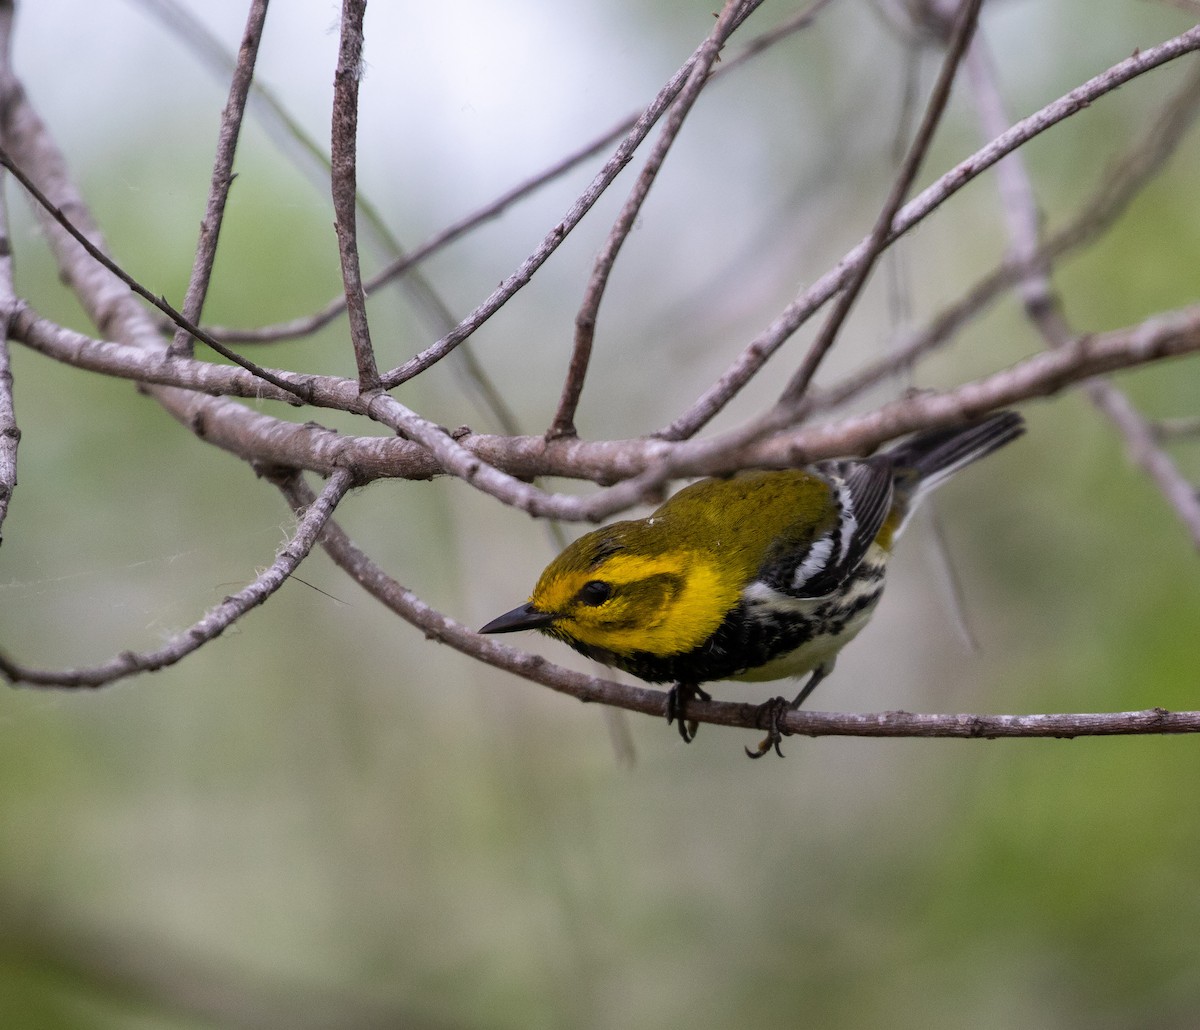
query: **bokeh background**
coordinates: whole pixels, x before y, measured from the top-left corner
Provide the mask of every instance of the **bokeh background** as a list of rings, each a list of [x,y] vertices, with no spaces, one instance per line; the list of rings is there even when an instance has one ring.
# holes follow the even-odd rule
[[[316,554],[270,603],[176,668],[92,693],[0,692],[0,1025],[16,1028],[397,1027],[1194,1027],[1200,1000],[1200,740],[1173,738],[985,742],[790,739],[786,761],[744,759],[749,734],[706,727],[689,748],[657,720],[630,718],[636,762],[617,758],[603,715],[433,644],[389,615]],[[1028,406],[1029,435],[946,488],[936,509],[978,651],[966,647],[929,517],[915,521],[877,617],[813,700],[820,709],[1023,712],[1200,707],[1197,556],[1167,505],[1129,461],[1115,432],[1076,394]],[[696,109],[624,252],[603,307],[579,428],[597,439],[650,431],[674,417],[802,285],[821,274],[868,230],[888,184],[905,80],[914,62],[927,89],[938,55],[914,45],[894,12],[857,0],[837,0],[812,27],[710,87]],[[268,564],[292,522],[277,493],[236,460],[201,444],[130,386],[63,368],[14,345],[21,474],[0,550],[0,646],[25,662],[62,668],[157,644]],[[370,6],[359,184],[400,239],[414,245],[644,106],[711,26],[711,4],[470,2]],[[226,85],[153,2],[19,3],[15,65],[67,155],[119,259],[153,289],[178,300],[187,281]],[[554,548],[543,526],[446,481],[378,484],[351,497],[340,515],[358,542],[430,602],[472,625],[518,604]],[[249,124],[206,319],[255,326],[309,312],[339,291],[330,203],[268,126]],[[1077,329],[1111,329],[1196,300],[1200,247],[1199,142],[1192,137],[1099,245],[1062,263],[1056,276]],[[1188,12],[1162,3],[991,2],[983,23],[1014,118],[1029,112],[1131,53],[1187,28]],[[946,206],[880,269],[823,381],[880,353],[1002,258],[1006,241],[991,176]],[[528,431],[541,431],[552,414],[589,265],[631,180],[628,172],[531,285],[473,338],[477,355]],[[1050,227],[1063,222],[1183,78],[1186,67],[1167,68],[1110,96],[1026,150]],[[453,313],[464,315],[531,250],[599,165],[597,158],[437,256],[424,270]],[[331,0],[293,0],[270,14],[258,74],[318,142],[327,138],[339,10]],[[917,385],[947,385],[1034,352],[1041,344],[1008,299],[917,372]],[[57,278],[20,196],[10,184],[19,287],[46,314],[88,330]],[[449,363],[401,390],[401,399],[447,424],[495,428]],[[371,301],[382,365],[396,365],[439,333],[393,288]],[[1149,415],[1195,415],[1200,377],[1192,361],[1120,379]],[[345,328],[339,321],[313,339],[255,352],[268,365],[352,373]],[[960,95],[927,165],[923,183],[978,145],[972,107]],[[812,332],[801,333],[718,425],[733,425],[773,395]],[[243,4],[221,0],[187,8],[232,51],[241,35]],[[753,16],[742,40],[795,13],[781,2]],[[1179,446],[1176,458],[1200,478],[1196,452]],[[564,649],[529,639],[527,645],[570,664]]]

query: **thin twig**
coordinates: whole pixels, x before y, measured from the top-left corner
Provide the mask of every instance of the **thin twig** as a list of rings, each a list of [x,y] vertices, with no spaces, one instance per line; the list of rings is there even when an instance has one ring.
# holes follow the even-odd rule
[[[236,63],[231,80],[228,98],[221,117],[217,146],[204,218],[202,222],[192,270],[182,307],[182,313],[187,320],[196,324],[200,322],[213,267],[228,194],[234,178],[233,164],[248,95],[251,85],[269,0],[252,0]],[[177,329],[171,345],[172,351],[190,355],[192,348],[191,337],[182,329]]]
[[[863,250],[841,291],[831,312],[778,401],[781,411],[793,409],[804,395],[822,362],[827,355],[866,282],[877,259],[893,236],[893,222],[911,188],[943,116],[960,62],[974,32],[982,0],[962,0],[939,75],[932,90],[920,125]]]
[[[353,484],[353,474],[342,468],[333,474],[319,495],[306,505],[292,538],[278,553],[272,564],[244,588],[210,609],[195,624],[175,635],[160,648],[138,653],[126,651],[97,666],[59,671],[35,669],[19,664],[0,652],[0,676],[13,685],[64,688],[98,688],[134,674],[153,671],[176,663],[222,633],[246,612],[263,603],[282,586],[312,549],[336,508]]]
[[[407,274],[428,258],[487,222],[498,217],[519,200],[559,177],[627,132],[633,123],[625,122],[604,136],[515,187],[486,206],[456,221],[420,245],[396,257],[364,282],[368,294],[391,281]],[[239,343],[275,343],[310,335],[333,321],[346,310],[345,294],[333,298],[315,313],[283,322],[256,328],[218,326],[208,327],[213,336],[224,341]]]
[[[727,0],[712,32],[699,51],[686,84],[671,108],[661,131],[594,264],[575,323],[574,344],[559,403],[547,435],[550,439],[576,435],[574,419],[590,360],[599,308],[617,257],[635,223],[652,186],[688,115],[710,77],[710,72],[729,36],[763,0]]]
[[[1018,283],[1026,312],[1053,345],[1063,345],[1073,336],[1061,318],[1060,300],[1050,277],[1051,262],[1041,254],[1041,214],[1023,154],[1016,152],[997,164],[995,178],[1002,214],[1009,238],[1009,248],[1014,266],[1022,270]],[[992,138],[1004,129],[1009,123],[991,59],[983,39],[977,37],[967,57],[966,70],[984,138]]]
[[[379,389],[380,378],[371,341],[358,253],[356,219],[357,207],[356,164],[359,83],[362,72],[363,26],[367,0],[343,0],[339,54],[335,75],[331,139],[332,191],[339,254],[352,343],[355,355],[360,386],[364,392]]]
[[[1129,459],[1144,471],[1156,485],[1187,530],[1196,549],[1200,551],[1200,499],[1196,486],[1189,481],[1158,442],[1152,425],[1135,407],[1124,392],[1104,380],[1084,383],[1084,389],[1092,403],[1108,417],[1124,438]]]
[[[17,304],[13,275],[13,263],[7,204],[5,175],[0,171],[0,540],[10,501],[17,484],[17,456],[20,432],[16,418],[13,391],[13,379],[8,341],[10,326]],[[0,91],[0,99],[11,96],[11,44],[14,8],[12,2],[0,2],[0,79],[5,85]]]
[[[164,297],[155,295],[130,275],[89,238],[67,215],[44,194],[38,186],[13,160],[6,149],[0,149],[0,165],[7,169],[37,203],[56,222],[84,249],[91,258],[115,276],[133,292],[153,305],[179,327],[223,356],[277,388],[293,393],[303,402],[309,398],[302,390],[288,385],[281,379],[218,342],[171,305]]]
[[[17,484],[17,453],[21,434],[16,419],[13,398],[13,385],[8,340],[0,337],[0,544],[3,540],[3,525],[13,493]],[[0,313],[0,333],[6,330],[7,315]],[[7,264],[10,260],[6,255],[1,262]],[[0,299],[0,310],[6,303]],[[7,232],[2,239],[7,243]]]
[[[12,261],[3,173],[0,173],[0,543],[3,539],[2,531],[11,498],[17,484],[17,456],[20,432],[16,418],[13,394],[13,379],[8,342],[9,328],[17,304],[12,275]],[[0,5],[0,21],[8,22],[7,13]],[[0,37],[7,38],[7,26],[0,26]],[[0,42],[0,52],[7,53],[6,47]]]
[[[1161,441],[1185,437],[1200,437],[1200,416],[1158,420],[1150,424],[1150,428],[1156,440]]]
[[[1200,25],[1156,46],[1143,50],[1096,76],[1017,123],[950,170],[901,208],[894,220],[891,241],[905,233],[973,179],[1010,152],[1129,81],[1183,55],[1200,49]],[[691,437],[720,412],[754,376],[783,343],[843,286],[867,249],[867,240],[863,240],[844,256],[835,268],[814,282],[745,348],[721,377],[679,417],[655,435],[672,441]]]

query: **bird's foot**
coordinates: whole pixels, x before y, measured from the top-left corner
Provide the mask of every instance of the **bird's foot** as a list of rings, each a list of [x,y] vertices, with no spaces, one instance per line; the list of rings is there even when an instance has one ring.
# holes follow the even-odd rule
[[[784,717],[795,708],[796,704],[782,697],[776,697],[758,706],[756,723],[767,732],[767,736],[761,741],[756,750],[745,748],[746,754],[753,759],[759,759],[772,750],[780,757],[784,757],[780,747],[781,738],[792,734],[781,724]]]
[[[698,722],[687,719],[687,707],[693,699],[698,698],[704,701],[711,701],[711,695],[694,684],[678,683],[667,692],[665,711],[668,724],[677,723],[680,736],[685,743],[690,743],[694,738],[698,728]]]

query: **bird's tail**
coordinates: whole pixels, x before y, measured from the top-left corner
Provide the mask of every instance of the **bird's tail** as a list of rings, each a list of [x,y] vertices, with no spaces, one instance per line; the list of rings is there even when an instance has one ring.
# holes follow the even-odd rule
[[[967,465],[991,453],[1020,436],[1025,429],[1023,417],[1015,411],[1002,411],[978,421],[918,433],[886,452],[894,470],[895,507],[899,507],[903,516],[912,511],[923,496]]]

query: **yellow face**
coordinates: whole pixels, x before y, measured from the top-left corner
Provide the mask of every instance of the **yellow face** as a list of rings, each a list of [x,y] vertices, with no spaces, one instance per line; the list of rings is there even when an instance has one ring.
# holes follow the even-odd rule
[[[657,655],[682,654],[700,645],[715,632],[728,610],[737,602],[741,578],[725,576],[701,554],[676,550],[651,555],[622,550],[584,566],[576,560],[589,545],[587,536],[563,553],[542,575],[530,599],[530,605],[552,618],[543,631],[559,638],[621,654],[644,650]]]

